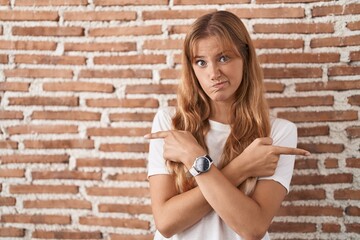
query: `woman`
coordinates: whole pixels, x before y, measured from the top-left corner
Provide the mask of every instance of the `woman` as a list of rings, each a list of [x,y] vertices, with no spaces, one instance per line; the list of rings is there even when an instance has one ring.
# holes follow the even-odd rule
[[[293,169],[295,155],[310,155],[307,151],[295,148],[297,143],[297,132],[294,123],[280,119],[270,119],[264,93],[263,78],[251,39],[245,27],[239,18],[230,12],[218,11],[201,17],[192,25],[184,41],[182,71],[182,77],[178,92],[178,105],[176,109],[168,108],[160,109],[154,119],[152,133],[144,137],[150,139],[149,166],[149,179],[153,213],[157,230],[155,239],[217,240],[254,239],[269,239],[267,230],[281,203],[288,191]]]

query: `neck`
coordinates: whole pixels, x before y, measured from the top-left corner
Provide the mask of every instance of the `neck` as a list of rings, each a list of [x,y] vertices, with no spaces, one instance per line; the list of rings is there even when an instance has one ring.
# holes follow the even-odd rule
[[[229,124],[230,109],[230,105],[227,103],[219,103],[213,102],[211,106],[211,114],[210,119],[224,124]]]

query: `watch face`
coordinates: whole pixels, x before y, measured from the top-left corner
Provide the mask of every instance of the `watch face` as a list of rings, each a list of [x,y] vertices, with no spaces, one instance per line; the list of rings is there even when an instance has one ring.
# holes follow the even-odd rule
[[[198,172],[205,172],[209,170],[210,165],[210,161],[205,157],[199,157],[196,161],[194,166]]]

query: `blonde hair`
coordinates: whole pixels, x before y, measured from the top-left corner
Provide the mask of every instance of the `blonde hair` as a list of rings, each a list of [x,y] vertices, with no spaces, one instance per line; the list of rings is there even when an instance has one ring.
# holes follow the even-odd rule
[[[209,130],[209,119],[211,111],[210,104],[211,99],[206,94],[201,87],[192,67],[192,63],[194,58],[194,47],[198,40],[210,37],[217,37],[219,41],[225,49],[229,49],[239,56],[243,59],[243,75],[241,84],[235,93],[235,99],[231,107],[231,115],[229,119],[231,130],[223,151],[220,164],[220,168],[225,166],[236,157],[256,138],[269,136],[270,130],[270,126],[268,108],[264,95],[264,91],[262,71],[258,62],[253,44],[247,31],[241,20],[235,15],[229,12],[223,11],[219,11],[202,16],[197,19],[191,26],[184,41],[182,57],[182,77],[178,88],[177,109],[172,121],[173,129],[183,130],[191,132],[201,146],[208,151],[205,141],[205,137]],[[178,192],[184,192],[196,186],[194,178],[186,178],[186,172],[187,170],[183,164],[167,161],[167,167],[173,174]],[[256,184],[257,178],[251,177],[241,184],[240,189],[247,195],[251,194]]]

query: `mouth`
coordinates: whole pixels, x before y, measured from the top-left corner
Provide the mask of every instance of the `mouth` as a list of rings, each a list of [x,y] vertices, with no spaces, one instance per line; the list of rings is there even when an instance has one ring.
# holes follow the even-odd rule
[[[217,83],[212,85],[213,88],[215,88],[219,89],[224,87],[228,82],[229,81],[219,81],[221,82],[217,82]]]

